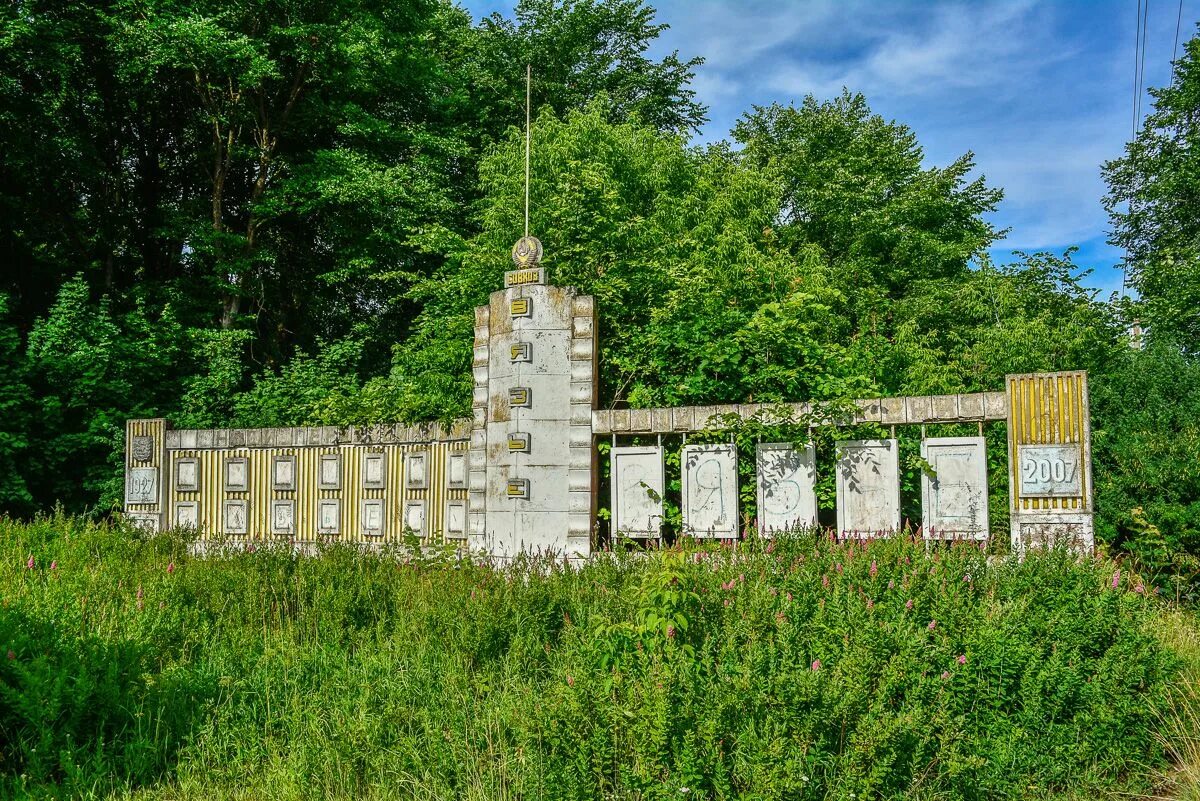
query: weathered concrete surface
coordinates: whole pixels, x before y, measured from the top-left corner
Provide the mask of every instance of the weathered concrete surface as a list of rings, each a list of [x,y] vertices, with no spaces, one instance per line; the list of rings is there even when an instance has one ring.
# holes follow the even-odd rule
[[[798,449],[790,443],[760,443],[757,448],[757,466],[758,525],[760,533],[767,535],[800,527],[813,527],[817,520],[817,503],[815,493],[815,448],[811,445]]]
[[[894,439],[845,441],[837,443],[836,489],[838,530],[845,536],[879,536],[898,530],[901,524],[900,507],[898,441]]]
[[[610,454],[612,531],[626,536],[641,538],[658,538],[661,534],[665,480],[664,475],[664,449],[659,446],[643,447],[614,447]]]
[[[700,538],[736,538],[739,534],[737,479],[737,451],[733,444],[714,444],[710,445],[684,445],[682,452],[682,493],[683,533]]]
[[[922,456],[933,469],[934,475],[922,472],[922,486],[923,532],[926,539],[986,539],[989,530],[986,443],[984,437],[949,437],[945,438],[927,438],[922,443]]]

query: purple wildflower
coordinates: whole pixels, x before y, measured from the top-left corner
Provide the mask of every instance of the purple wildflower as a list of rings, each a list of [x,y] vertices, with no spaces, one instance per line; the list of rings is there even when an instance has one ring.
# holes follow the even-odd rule
[[[1119,568],[1113,573],[1112,583],[1111,585],[1112,589],[1117,589],[1119,586],[1121,576],[1121,572]]]
[[[958,664],[965,665],[967,661],[965,654],[960,654],[957,658]]]
[[[929,623],[927,628],[931,631],[935,629],[937,625],[937,621],[932,619]]]
[[[821,660],[817,659],[812,662],[811,668],[813,672],[821,670],[822,665]]]

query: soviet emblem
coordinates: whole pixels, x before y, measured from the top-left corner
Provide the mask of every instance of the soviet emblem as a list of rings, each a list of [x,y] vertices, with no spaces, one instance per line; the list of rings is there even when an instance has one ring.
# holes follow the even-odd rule
[[[535,236],[524,236],[515,243],[512,250],[512,258],[515,265],[522,269],[536,267],[539,263],[543,253],[542,244]]]
[[[147,462],[151,460],[154,447],[154,438],[147,436],[138,436],[132,438],[131,451],[133,460],[139,462]]]

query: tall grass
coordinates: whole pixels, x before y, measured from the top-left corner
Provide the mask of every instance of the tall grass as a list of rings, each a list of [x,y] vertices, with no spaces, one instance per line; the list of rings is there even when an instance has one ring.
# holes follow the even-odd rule
[[[1106,563],[1050,553],[992,564],[971,545],[928,551],[905,538],[843,545],[816,535],[797,535],[764,545],[600,559],[578,570],[549,563],[523,564],[503,572],[463,562],[414,561],[334,547],[313,558],[261,547],[202,558],[188,556],[186,541],[59,518],[22,525],[0,521],[0,796],[250,799],[369,798],[485,799],[698,798],[1044,798],[1151,792],[1169,764],[1170,735],[1164,728],[1185,656],[1155,629],[1164,609]]]

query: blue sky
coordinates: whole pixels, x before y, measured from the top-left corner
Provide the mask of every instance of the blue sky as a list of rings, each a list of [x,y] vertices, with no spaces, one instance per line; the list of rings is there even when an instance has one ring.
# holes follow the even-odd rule
[[[1087,282],[1106,293],[1120,287],[1119,251],[1106,244],[1107,217],[1100,200],[1105,192],[1099,165],[1121,153],[1133,127],[1133,83],[1137,0],[1056,3],[1027,0],[960,2],[858,2],[854,0],[648,0],[658,11],[658,21],[670,24],[654,51],[706,58],[693,84],[699,99],[709,107],[711,120],[700,135],[703,142],[725,138],[736,119],[754,104],[799,102],[806,94],[828,99],[846,87],[865,94],[874,111],[914,128],[930,165],[945,165],[968,150],[975,152],[978,172],[1006,192],[993,223],[1012,230],[992,254],[1002,263],[1012,250],[1059,250],[1078,245],[1077,264],[1096,270]],[[1168,82],[1179,0],[1149,0],[1145,86],[1161,86]],[[1180,44],[1196,32],[1200,0],[1183,0]],[[461,3],[477,17],[496,11],[510,17],[513,2],[466,0]],[[1143,116],[1149,111],[1149,97],[1143,98]]]

